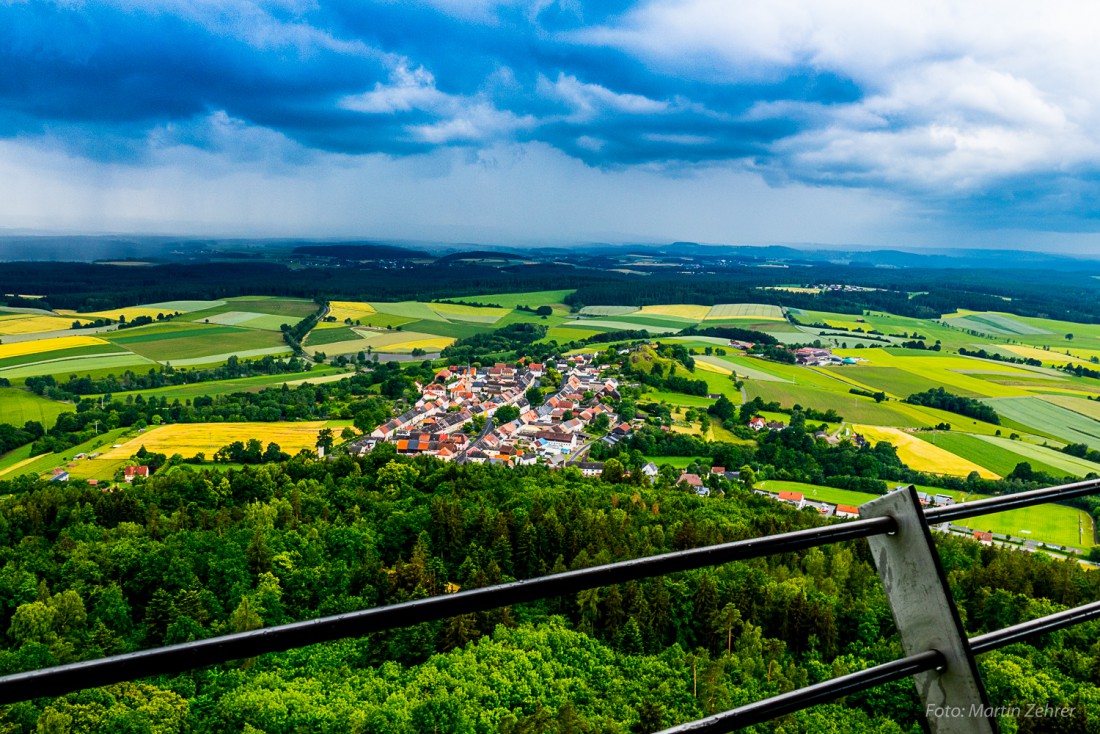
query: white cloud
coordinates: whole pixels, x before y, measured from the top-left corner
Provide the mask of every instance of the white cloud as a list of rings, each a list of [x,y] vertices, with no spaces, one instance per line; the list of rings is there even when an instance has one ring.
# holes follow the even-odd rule
[[[348,96],[339,101],[340,106],[346,109],[372,114],[389,114],[414,110],[432,111],[456,107],[455,100],[436,89],[434,76],[422,67],[410,70],[406,61],[401,61],[391,73],[390,85],[378,83],[372,90],[359,95]]]
[[[790,73],[808,69],[850,79],[863,91],[863,98],[851,103],[813,104],[785,101],[756,104],[745,119],[799,119],[808,129],[775,145],[779,158],[768,163],[777,173],[816,181],[841,180],[864,184],[879,182],[922,190],[948,186],[959,192],[989,186],[1006,177],[1100,167],[1100,89],[1094,82],[1100,54],[1094,31],[1100,24],[1100,5],[1092,2],[1057,2],[1041,6],[988,0],[923,0],[902,4],[860,0],[653,0],[623,15],[614,23],[573,34],[572,41],[620,48],[663,72],[719,83],[780,81]]]
[[[562,101],[573,109],[570,121],[576,122],[596,118],[601,112],[610,111],[628,114],[659,114],[669,111],[670,107],[669,103],[650,99],[642,95],[617,93],[600,85],[582,82],[574,76],[560,73],[557,80],[553,82],[541,75],[538,80],[537,90],[541,95]]]

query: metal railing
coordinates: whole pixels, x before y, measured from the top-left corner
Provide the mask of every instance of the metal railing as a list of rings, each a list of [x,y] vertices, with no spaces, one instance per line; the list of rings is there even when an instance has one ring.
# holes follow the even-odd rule
[[[665,730],[666,734],[689,732],[729,732],[890,682],[915,676],[926,711],[953,709],[952,703],[989,707],[974,662],[974,656],[1100,617],[1100,601],[969,639],[964,635],[929,533],[929,523],[952,521],[1100,492],[1100,480],[1092,480],[922,511],[912,486],[861,505],[862,519],[798,531],[653,556],[365,610],[0,677],[0,704],[7,704],[159,675],[179,674],[197,668],[320,643],[370,634],[521,603],[563,596],[588,589],[806,549],[845,540],[868,539],[907,654],[902,658]],[[995,732],[994,720],[928,716],[928,722],[933,732]]]

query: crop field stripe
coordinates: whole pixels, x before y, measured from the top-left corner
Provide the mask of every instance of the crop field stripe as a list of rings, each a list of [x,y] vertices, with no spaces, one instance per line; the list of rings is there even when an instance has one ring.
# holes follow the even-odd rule
[[[1033,459],[989,441],[984,437],[952,432],[915,433],[918,438],[931,444],[945,449],[965,459],[969,460],[1003,476],[1010,474],[1020,462],[1030,462],[1033,469],[1061,478],[1067,474],[1077,477],[1083,476],[1083,473],[1069,472],[1054,466],[1039,463]]]
[[[1094,448],[1100,448],[1100,423],[1085,416],[1034,396],[1020,398],[984,400],[989,404],[1001,415],[1033,430],[1038,433],[1052,436],[1070,443],[1085,443]]]
[[[728,375],[733,373],[734,369],[733,365],[720,357],[704,355],[696,355],[694,358],[697,369],[705,369],[709,371],[724,375]]]
[[[713,306],[703,319],[707,321],[722,319],[755,319],[785,321],[786,319],[780,307],[767,304],[738,303],[740,304],[721,304]]]
[[[1025,460],[1033,463],[1038,462],[1044,464],[1062,472],[1079,476],[1084,476],[1091,472],[1100,473],[1100,465],[1050,448],[1013,440],[1003,437],[981,436],[981,440],[1023,456]]]
[[[342,326],[338,328],[318,330],[316,329],[309,334],[304,344],[311,347],[321,346],[325,344],[356,340],[358,336],[352,328],[347,326]]]
[[[556,290],[513,293],[487,294],[470,295],[440,300],[448,301],[464,301],[495,304],[502,307],[513,309],[521,305],[533,308],[543,305],[556,305],[564,302],[565,297],[575,292],[575,288],[574,289]]]
[[[192,324],[190,328],[185,329],[159,330],[142,331],[142,327],[135,328],[133,333],[129,333],[125,330],[112,332],[108,338],[112,343],[125,345],[159,341],[165,341],[171,339],[183,339],[195,337],[211,337],[226,334],[242,334],[243,330],[230,325],[201,326],[197,327]]]
[[[96,355],[85,357],[77,357],[16,367],[3,370],[0,375],[11,380],[36,376],[77,374],[82,376],[103,370],[113,370],[118,371],[141,366],[153,366],[155,362],[139,355],[128,353],[120,354]]]
[[[58,338],[0,344],[0,359],[30,355],[44,354],[68,349],[108,345],[105,340],[90,336],[68,336]]]
[[[180,300],[176,301],[171,301],[146,304],[149,309],[162,309],[166,312],[175,312],[188,313],[196,311],[208,310],[225,305],[226,302],[221,300],[209,301]]]
[[[434,311],[428,304],[415,301],[406,301],[402,302],[371,302],[370,305],[379,313],[396,315],[416,320],[419,319],[447,321],[448,319]]]
[[[165,364],[170,364],[175,367],[203,365],[210,365],[226,361],[231,357],[237,357],[241,359],[292,354],[289,346],[284,346],[252,349],[183,359],[165,360]]]
[[[922,441],[914,436],[894,428],[864,425],[853,425],[851,429],[862,434],[871,443],[886,441],[896,446],[899,458],[911,468],[918,471],[964,477],[975,470],[985,479],[999,479],[1000,475],[944,449]]]
[[[682,327],[670,326],[664,326],[650,325],[643,327],[630,322],[606,319],[583,319],[578,321],[578,324],[582,324],[588,327],[599,327],[604,330],[637,330],[640,328],[644,328],[654,334],[669,334],[679,332]]]
[[[697,323],[703,320],[711,310],[711,307],[692,304],[669,304],[667,305],[651,305],[642,307],[638,312],[638,316],[656,316],[680,319],[692,323]]]
[[[639,311],[638,307],[632,306],[586,306],[579,312],[584,316],[592,316],[596,317],[607,316],[622,316]]]
[[[440,337],[463,338],[492,331],[492,327],[464,322],[437,321],[431,320],[419,320],[402,325],[402,332],[393,333],[417,333]]]
[[[1067,409],[1091,419],[1100,421],[1100,401],[1096,401],[1067,395],[1043,395],[1042,399],[1063,408]]]
[[[264,353],[278,353],[289,350],[281,334],[268,331],[243,329],[234,327],[214,327],[230,330],[213,335],[209,334],[186,337],[175,336],[153,341],[128,342],[126,346],[136,353],[162,363],[170,361],[174,364],[195,363],[195,359],[208,361],[222,354],[241,354],[263,349],[272,350]]]
[[[66,330],[71,328],[73,321],[79,321],[84,322],[89,320],[83,317],[27,316],[21,315],[16,318],[6,318],[0,321],[0,336],[9,335],[17,335],[41,333]]]

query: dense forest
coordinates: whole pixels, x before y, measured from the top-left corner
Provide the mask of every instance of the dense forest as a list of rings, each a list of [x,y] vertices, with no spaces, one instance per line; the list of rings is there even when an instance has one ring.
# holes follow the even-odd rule
[[[725,498],[700,498],[661,479],[655,487],[582,478],[577,472],[447,465],[428,458],[407,461],[381,448],[366,457],[321,461],[302,455],[287,462],[220,474],[181,468],[108,494],[84,485],[32,483],[0,503],[0,672],[6,673],[380,605],[629,558],[806,527],[821,522],[812,512],[799,512],[725,484]],[[654,579],[211,668],[5,707],[0,714],[4,732],[95,732],[648,732],[900,656],[892,619],[865,545],[862,541]],[[975,634],[1100,597],[1100,576],[1048,557],[984,548],[966,539],[943,538],[939,547],[968,631]],[[1000,704],[1039,702],[1077,707],[1071,720],[1005,722],[1005,731],[1100,732],[1095,622],[1050,636],[1037,650],[1021,646],[982,656],[981,665],[991,697]],[[919,732],[917,701],[909,682],[890,685],[757,728],[761,732]]]
[[[0,293],[35,292],[46,300],[11,304],[93,311],[141,303],[256,295],[387,300],[427,300],[461,295],[477,302],[476,295],[554,289],[577,289],[565,301],[577,309],[587,305],[639,305],[670,303],[767,303],[813,310],[852,313],[874,310],[921,318],[935,318],[958,309],[993,310],[1086,323],[1100,323],[1100,282],[1085,272],[1029,270],[1024,278],[1019,270],[986,270],[979,281],[966,269],[901,268],[887,269],[855,264],[807,263],[796,271],[786,268],[757,268],[699,260],[704,270],[670,275],[665,268],[653,268],[640,276],[584,265],[585,257],[572,264],[558,260],[493,267],[457,260],[387,269],[344,263],[345,267],[292,267],[276,262],[166,264],[126,269],[126,288],[115,288],[119,268],[103,264],[11,262],[0,271]],[[832,290],[816,294],[766,289],[796,280],[808,283],[857,284],[869,290]]]

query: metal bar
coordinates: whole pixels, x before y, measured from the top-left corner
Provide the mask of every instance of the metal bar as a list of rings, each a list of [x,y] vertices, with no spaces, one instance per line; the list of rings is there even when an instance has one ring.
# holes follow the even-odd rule
[[[995,720],[983,713],[991,707],[952,596],[914,487],[910,486],[860,505],[860,514],[865,517],[893,516],[900,527],[895,534],[871,537],[868,544],[894,617],[904,651],[908,656],[929,650],[940,650],[946,662],[943,669],[914,674],[914,682],[932,734],[994,734],[997,730]]]
[[[426,622],[579,592],[588,589],[765,556],[802,550],[830,543],[869,537],[895,531],[897,524],[891,517],[879,517],[653,556],[559,574],[268,628],[0,677],[0,705],[42,697],[57,696],[83,689],[164,674],[175,674],[200,667],[418,624]]]
[[[660,734],[719,734],[761,723],[848,695],[934,669],[945,664],[944,656],[939,651],[931,650],[799,689],[702,719],[663,730]]]
[[[1023,642],[1040,635],[1060,630],[1084,622],[1100,619],[1100,602],[1094,602],[1089,604],[971,638],[969,643],[974,654],[985,653],[1013,643]]]
[[[1100,492],[1100,478],[1073,483],[970,502],[927,509],[924,513],[925,518],[929,524],[954,521],[997,512],[1034,506],[1040,504],[1083,496]]]

